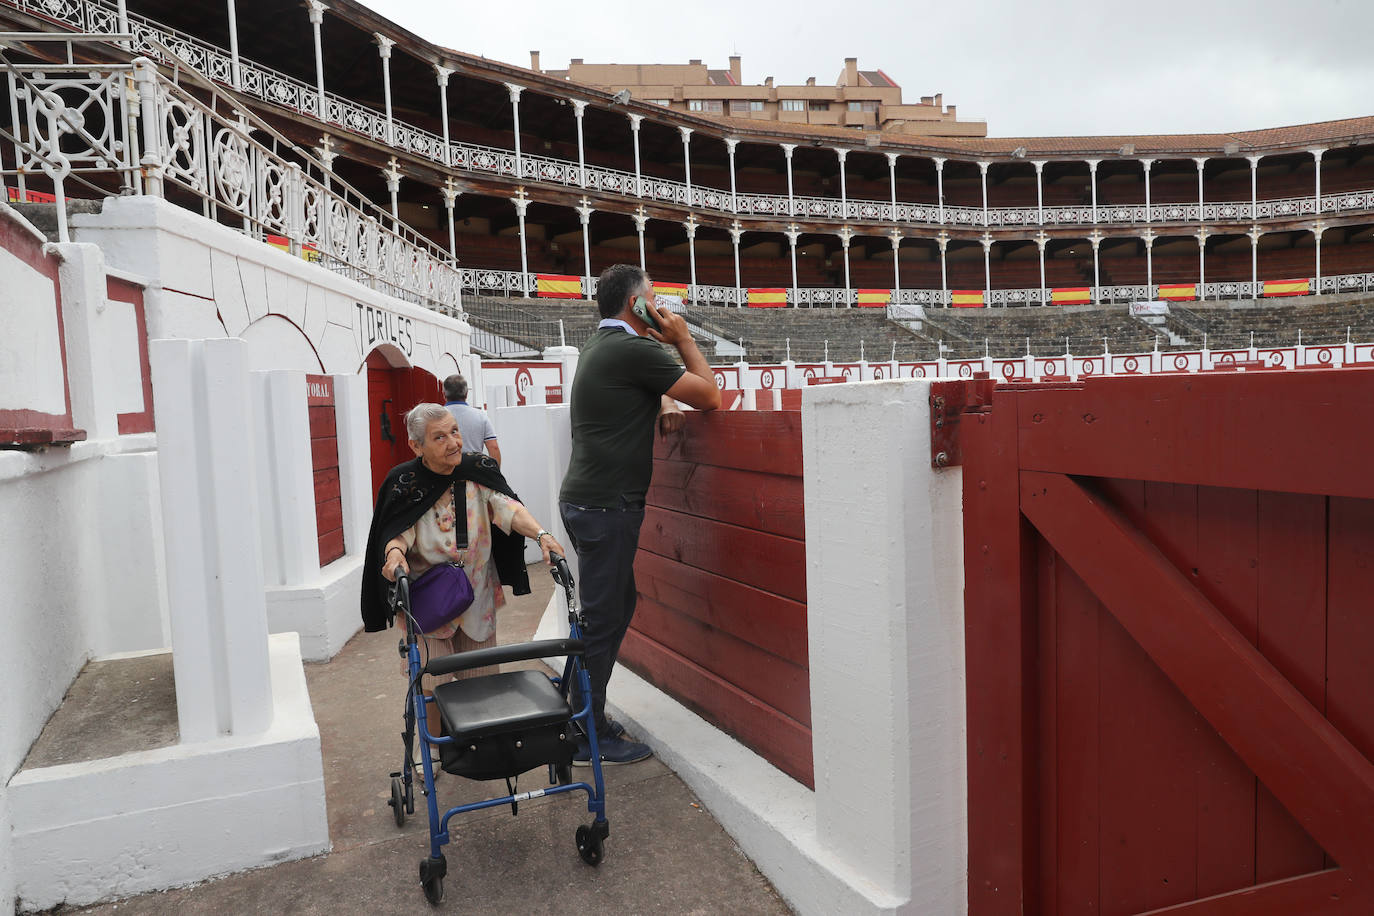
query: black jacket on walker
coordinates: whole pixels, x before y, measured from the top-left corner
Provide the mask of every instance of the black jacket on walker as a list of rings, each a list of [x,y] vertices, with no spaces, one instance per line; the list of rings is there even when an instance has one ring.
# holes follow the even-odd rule
[[[389,582],[381,575],[385,544],[413,526],[454,482],[471,481],[519,501],[518,497],[500,471],[496,462],[485,454],[467,453],[451,475],[440,475],[428,469],[418,457],[397,466],[390,471],[379,489],[365,554],[360,601],[362,618],[366,632],[385,630],[392,621],[386,593]],[[531,592],[524,556],[524,537],[513,532],[509,535],[492,525],[492,553],[500,583],[511,588],[516,596]]]

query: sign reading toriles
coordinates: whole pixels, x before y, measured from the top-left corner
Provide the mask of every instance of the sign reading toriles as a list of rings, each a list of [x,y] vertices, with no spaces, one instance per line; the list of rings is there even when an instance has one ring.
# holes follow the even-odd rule
[[[408,317],[396,314],[385,309],[357,302],[356,328],[359,338],[360,353],[366,354],[380,343],[391,343],[400,349],[408,357],[412,356],[413,345],[412,320]]]

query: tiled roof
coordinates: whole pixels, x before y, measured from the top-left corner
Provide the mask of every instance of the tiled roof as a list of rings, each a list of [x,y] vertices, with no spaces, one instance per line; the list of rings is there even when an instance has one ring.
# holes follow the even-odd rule
[[[708,70],[708,82],[712,85],[736,85],[730,70]]]

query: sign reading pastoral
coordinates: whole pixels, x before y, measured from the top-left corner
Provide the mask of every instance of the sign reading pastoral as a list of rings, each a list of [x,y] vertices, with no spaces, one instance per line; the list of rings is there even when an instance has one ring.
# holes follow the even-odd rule
[[[581,280],[578,276],[546,274],[536,274],[536,296],[542,298],[564,298],[577,299],[582,297]]]
[[[749,307],[764,308],[781,308],[787,306],[787,290],[783,288],[749,288],[747,294],[747,303]]]
[[[951,307],[970,308],[985,307],[984,290],[951,290]]]

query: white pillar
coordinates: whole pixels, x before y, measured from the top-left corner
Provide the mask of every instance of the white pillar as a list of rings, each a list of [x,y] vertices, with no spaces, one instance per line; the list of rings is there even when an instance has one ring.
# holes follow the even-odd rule
[[[900,290],[899,250],[902,237],[901,232],[894,228],[889,236],[892,247],[893,255],[893,283],[894,281],[893,293],[891,303],[896,304]]]
[[[1321,263],[1321,248],[1322,236],[1327,227],[1319,219],[1312,229],[1314,235],[1315,255],[1315,282],[1314,287],[1311,291],[1314,295],[1320,292],[1320,281],[1322,276]]]
[[[1148,158],[1140,160],[1143,168],[1145,197],[1145,222],[1148,226],[1152,221],[1150,212],[1151,204],[1150,174],[1154,160]]]
[[[386,142],[394,147],[394,125],[392,111],[391,88],[389,62],[395,41],[379,33],[373,33],[374,41],[377,45],[383,68],[385,117],[386,121]]]
[[[815,833],[826,840],[826,854],[866,888],[865,909],[892,908],[931,915],[964,912],[968,894],[965,657],[962,609],[961,469],[934,470],[916,432],[931,428],[931,382],[923,379],[860,385],[815,386],[805,390],[801,409],[807,551],[807,607],[815,768]],[[859,906],[835,903],[832,912],[859,912]],[[866,444],[856,455],[853,442]]]
[[[504,83],[511,101],[513,116],[513,127],[515,162],[515,178],[517,182],[523,181],[523,167],[521,145],[519,99],[524,87],[510,83]]]
[[[455,70],[434,64],[441,105],[442,136],[444,145],[443,163],[447,166],[452,164],[450,141],[450,128],[448,112],[447,87],[450,77]]]
[[[299,369],[250,372],[256,415],[258,440],[271,446],[256,450],[257,485],[262,527],[259,541],[265,584],[273,586],[300,586],[316,579],[319,569],[318,540],[311,458],[311,444],[305,373]]]
[[[1153,295],[1149,288],[1153,287],[1152,268],[1152,247],[1156,236],[1148,226],[1142,236],[1146,247],[1147,269],[1147,279],[1146,283],[1147,289],[1147,296]]]
[[[231,78],[233,87],[237,90],[242,90],[241,69],[239,51],[238,30],[235,0],[226,0],[231,58]],[[128,33],[126,29],[121,27],[121,31]]]
[[[1039,258],[1039,271],[1041,290],[1041,300],[1042,304],[1048,304],[1049,297],[1047,292],[1045,258],[1045,250],[1050,237],[1042,230],[1037,233],[1035,240],[1038,246]]]
[[[941,300],[944,305],[949,305],[949,298],[947,276],[947,248],[949,240],[949,235],[945,230],[941,230],[936,237],[940,252],[941,280]]]
[[[692,205],[692,186],[690,162],[690,138],[694,129],[680,126],[679,131],[681,136],[684,151],[685,197],[684,206],[690,209]]]
[[[846,168],[846,161],[848,150],[841,148],[833,148],[838,157],[841,199],[841,214],[840,218],[843,220],[848,220],[847,197]]]
[[[637,197],[643,197],[643,182],[641,172],[641,164],[639,138],[640,125],[643,117],[637,114],[629,114],[628,117],[630,121],[633,141],[633,151],[635,170],[635,193]]]
[[[1086,160],[1090,170],[1091,204],[1091,220],[1094,225],[1098,223],[1097,204],[1097,195],[1096,172],[1100,160]]]
[[[980,239],[982,245],[984,250],[985,274],[985,298],[984,303],[986,307],[990,308],[992,304],[991,299],[990,264],[990,249],[993,241],[989,233],[985,231]]]
[[[579,187],[586,189],[587,185],[587,175],[585,161],[584,132],[583,120],[586,107],[588,103],[584,100],[572,99],[570,101],[574,109],[578,149]]]
[[[798,290],[796,245],[800,232],[793,223],[785,233],[789,241],[792,279],[792,304],[795,308],[800,306]]]
[[[645,244],[644,237],[647,220],[648,218],[642,206],[631,216],[635,223],[638,239],[639,263],[641,270],[645,269],[646,260],[645,255]]]
[[[786,162],[786,171],[788,195],[788,214],[789,218],[794,217],[795,213],[793,184],[792,157],[795,145],[783,143],[781,146],[783,150]]]
[[[1321,190],[1321,164],[1323,155],[1325,150],[1321,148],[1315,148],[1308,151],[1314,156],[1315,172],[1315,207],[1314,212],[1319,218],[1322,211]]]
[[[530,202],[526,197],[523,185],[517,188],[517,196],[511,199],[516,208],[518,221],[521,259],[521,283],[523,296],[529,298],[530,292],[528,274],[528,268],[526,234],[526,226],[525,221],[527,208]]]
[[[937,195],[938,217],[939,224],[945,224],[943,180],[943,166],[945,162],[944,158],[937,157],[933,159],[937,174]]]
[[[387,167],[382,172],[390,198],[390,207],[393,220],[393,230],[397,228],[395,224],[399,222],[398,211],[398,198],[399,186],[402,175],[399,170],[397,158],[393,156],[389,158]]]
[[[1257,204],[1257,170],[1258,164],[1262,156],[1260,155],[1252,155],[1247,157],[1250,164],[1251,204],[1251,217],[1252,221],[1258,221]]]
[[[1098,229],[1094,228],[1089,237],[1093,252],[1093,300],[1094,304],[1098,304],[1099,300],[1100,276],[1099,263],[1099,250],[1103,235]]]
[[[1193,157],[1197,167],[1198,196],[1199,208],[1199,222],[1204,222],[1204,216],[1203,209],[1204,205],[1204,194],[1203,181],[1205,164],[1208,160],[1208,157]]]
[[[689,297],[695,303],[698,298],[696,287],[697,286],[695,252],[694,242],[696,229],[698,225],[693,214],[689,214],[688,218],[684,225],[686,231],[689,247],[689,266],[690,274]]]
[[[273,705],[268,655],[268,637],[254,458],[256,442],[245,342],[236,338],[203,340],[163,339],[151,341],[149,351],[160,452],[177,459],[158,462],[163,524],[177,536],[165,538],[167,583],[180,740],[184,743],[260,733],[272,725]]]
[[[345,543],[348,555],[359,556],[363,554],[372,515],[374,492],[372,488],[367,373],[362,372],[333,375],[340,485]]]
[[[1199,300],[1205,299],[1204,287],[1205,283],[1205,243],[1210,233],[1209,233],[1205,226],[1200,228],[1195,234],[1198,240],[1199,248],[1199,276],[1197,294]]]
[[[991,162],[985,161],[978,161],[978,165],[980,172],[982,195],[982,199],[983,219],[982,224],[985,228],[989,225],[988,216],[988,206],[987,173]]]
[[[841,240],[843,252],[844,284],[844,300],[847,306],[852,305],[851,289],[850,258],[849,260],[850,245],[853,234],[853,230],[847,225],[840,230],[839,236]]]
[[[898,222],[898,216],[895,168],[898,158],[898,154],[890,152],[885,154],[889,163],[890,202],[892,210],[891,218],[894,223]]]
[[[451,257],[457,262],[454,209],[457,196],[461,193],[453,179],[450,177],[445,179],[445,185],[439,189],[442,197],[447,214],[447,221],[449,241],[449,249]]]
[[[1254,224],[1247,233],[1251,240],[1252,256],[1252,279],[1251,283],[1252,287],[1252,298],[1258,299],[1260,295],[1258,279],[1257,262],[1258,241],[1263,233],[1262,229],[1258,224]]]
[[[731,212],[737,214],[738,212],[738,204],[736,190],[735,157],[735,153],[738,140],[734,138],[725,138],[727,149],[729,165],[730,195],[731,193]]]
[[[1037,224],[1043,226],[1044,222],[1043,205],[1043,184],[1042,175],[1045,162],[1038,160],[1032,163],[1034,167],[1036,176],[1037,204]],[[1042,286],[1044,285],[1042,278]]]
[[[585,296],[590,301],[593,297],[592,293],[591,270],[589,248],[589,226],[590,216],[594,211],[585,195],[576,209],[582,226],[582,237],[584,260],[584,284]]]
[[[743,231],[738,220],[734,220],[728,230],[731,237],[734,263],[734,272],[736,299],[737,307],[742,306],[744,297],[741,278],[740,263],[740,241]]]
[[[309,18],[312,25],[317,82],[318,104],[317,116],[323,122],[327,121],[327,109],[325,95],[322,56],[321,29],[323,14],[329,7],[318,0],[306,0],[306,4]]]

